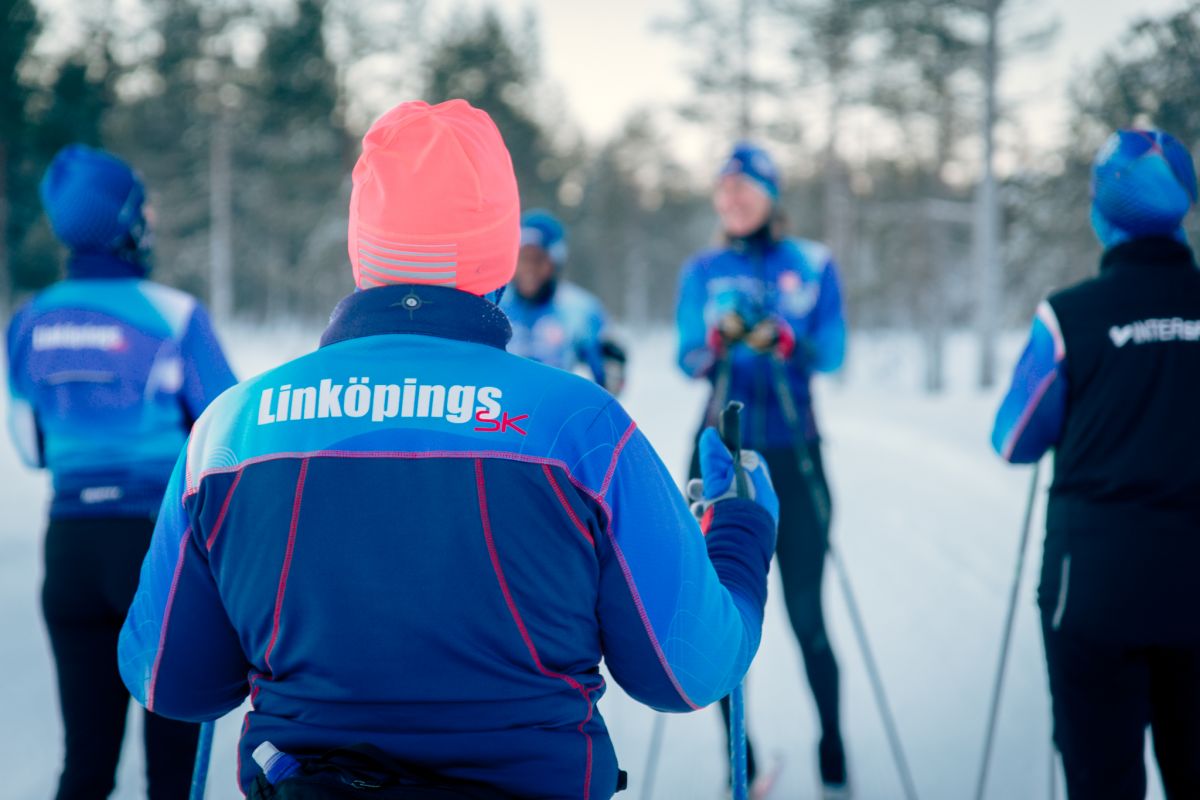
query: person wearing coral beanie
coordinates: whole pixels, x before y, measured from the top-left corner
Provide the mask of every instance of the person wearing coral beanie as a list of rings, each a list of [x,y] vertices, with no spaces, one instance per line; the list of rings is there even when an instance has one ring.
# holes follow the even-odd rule
[[[339,304],[318,350],[237,386],[200,418],[173,478],[121,639],[119,668],[133,695],[160,715],[191,720],[214,720],[251,698],[240,741],[240,787],[253,798],[359,797],[349,786],[374,786],[371,798],[608,798],[625,785],[598,705],[605,688],[600,659],[630,696],[662,710],[687,711],[714,703],[737,685],[758,648],[778,504],[767,473],[752,452],[741,456],[754,486],[750,500],[732,493],[734,459],[713,433],[705,449],[705,536],[651,445],[618,402],[591,381],[504,352],[510,324],[494,302],[515,272],[521,220],[510,157],[493,120],[461,99],[432,106],[414,101],[392,109],[369,129],[354,171],[348,242],[357,291]]]

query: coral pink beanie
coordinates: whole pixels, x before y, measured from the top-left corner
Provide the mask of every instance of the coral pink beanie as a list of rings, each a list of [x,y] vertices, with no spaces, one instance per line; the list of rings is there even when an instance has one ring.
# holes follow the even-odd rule
[[[353,169],[353,189],[349,208],[348,249],[356,284],[361,289],[401,283],[435,284],[483,296],[509,283],[515,270],[520,241],[519,198],[510,155],[493,120],[484,112],[460,99],[431,106],[421,101],[397,105],[375,122],[364,137],[362,153]]]

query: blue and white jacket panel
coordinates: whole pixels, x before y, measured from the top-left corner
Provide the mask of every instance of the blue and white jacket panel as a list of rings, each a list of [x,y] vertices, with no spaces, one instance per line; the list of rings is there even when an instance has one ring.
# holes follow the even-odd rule
[[[53,480],[52,516],[151,515],[158,510],[172,467],[193,422],[216,396],[235,382],[204,309],[188,294],[130,275],[131,269],[115,257],[92,255],[84,273],[97,277],[69,278],[45,290],[18,311],[10,322],[7,338],[10,430],[25,463],[50,470]]]
[[[1043,301],[1038,307],[1027,344],[1016,366],[1010,387],[997,413],[992,434],[992,445],[996,452],[1011,463],[1034,463],[1059,442],[1065,418],[1068,389],[1065,366],[1067,356],[1065,343],[1056,315],[1050,303]]]
[[[686,711],[727,695],[746,671],[758,646],[773,525],[765,511],[746,501],[725,501],[706,539],[652,447],[614,399],[589,381],[503,352],[509,324],[494,305],[452,289],[425,287],[383,287],[354,295],[341,305],[321,349],[228,391],[199,421],[173,478],[119,647],[122,678],[139,701],[168,717],[215,719],[252,697],[241,744],[241,786],[248,787],[257,770],[248,756],[262,740],[300,755],[367,740],[403,761],[526,797],[610,797],[617,784],[617,760],[596,705],[604,690],[599,661],[634,698],[663,710]],[[416,297],[416,311],[399,310]]]
[[[718,356],[710,347],[707,334],[727,312],[736,311],[752,322],[757,318],[779,317],[793,329],[797,339],[797,350],[785,365],[787,380],[808,439],[817,437],[810,390],[811,373],[837,371],[844,361],[847,335],[837,268],[827,246],[800,238],[707,250],[694,257],[683,268],[677,310],[680,367],[689,375],[718,382]],[[748,448],[790,447],[796,436],[783,411],[772,359],[777,357],[758,353],[739,343],[730,352],[727,396],[715,400],[741,400],[746,406],[743,436]]]
[[[586,367],[597,384],[605,383],[605,371],[602,349],[603,336],[607,322],[603,306],[595,296],[573,283],[560,281],[550,299],[539,303],[524,299],[511,287],[502,296],[500,306],[509,318],[513,333],[507,351],[561,369],[571,371],[580,366]]]

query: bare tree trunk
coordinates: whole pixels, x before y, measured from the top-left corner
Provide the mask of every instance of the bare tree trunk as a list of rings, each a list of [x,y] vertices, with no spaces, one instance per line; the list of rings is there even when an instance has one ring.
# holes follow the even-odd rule
[[[943,392],[945,385],[945,345],[948,321],[949,283],[952,278],[947,245],[947,228],[949,221],[943,211],[947,193],[942,173],[953,154],[954,139],[955,99],[948,81],[943,80],[938,87],[938,121],[935,163],[929,179],[927,195],[922,207],[923,218],[923,251],[929,275],[926,293],[928,303],[923,322],[926,333],[926,362],[925,389],[932,394]]]
[[[0,282],[0,319],[8,319],[12,307],[13,279],[13,266],[10,262],[11,257],[8,245],[9,227],[8,164],[8,143],[0,139],[0,266],[3,270],[3,278]]]
[[[751,31],[751,4],[754,0],[740,0],[738,23],[738,105],[737,134],[739,138],[748,138],[753,132],[752,110],[751,63],[752,42]]]
[[[995,383],[997,325],[999,300],[1000,242],[1000,214],[995,167],[995,130],[997,119],[997,96],[999,73],[998,33],[1000,0],[987,0],[987,36],[984,54],[984,83],[985,95],[982,137],[983,176],[978,190],[977,263],[976,327],[980,345],[979,382],[982,388],[989,388]]]
[[[624,308],[626,319],[630,326],[640,330],[648,325],[650,310],[650,289],[648,283],[649,263],[640,251],[633,254],[627,261],[629,273],[625,286]]]
[[[933,201],[927,201],[923,207],[923,218],[922,254],[932,275],[925,292],[925,309],[923,324],[925,335],[925,390],[931,394],[939,394],[945,389],[946,300],[948,293],[946,284],[947,268],[946,226],[944,221],[938,218]]]
[[[824,195],[825,221],[824,230],[825,241],[842,267],[853,260],[851,250],[852,212],[844,166],[839,146],[839,135],[841,116],[844,101],[840,75],[831,75],[831,95],[828,113],[828,134],[825,157]]]
[[[233,228],[232,153],[229,112],[225,104],[219,102],[219,111],[212,125],[210,144],[210,302],[213,316],[218,322],[228,322],[232,316],[234,307],[232,266],[233,258]]]

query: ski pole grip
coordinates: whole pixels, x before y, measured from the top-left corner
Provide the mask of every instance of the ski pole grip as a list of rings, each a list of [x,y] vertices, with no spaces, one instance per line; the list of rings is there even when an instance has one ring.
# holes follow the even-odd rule
[[[741,436],[740,415],[744,404],[735,400],[727,403],[721,413],[720,424],[720,436],[725,445],[735,457],[735,463],[741,449]]]
[[[733,456],[735,484],[738,497],[750,499],[751,493],[748,478],[742,466],[740,455],[742,447],[740,417],[743,407],[743,403],[736,401],[729,401],[721,412],[720,423],[720,434],[722,441]]]

